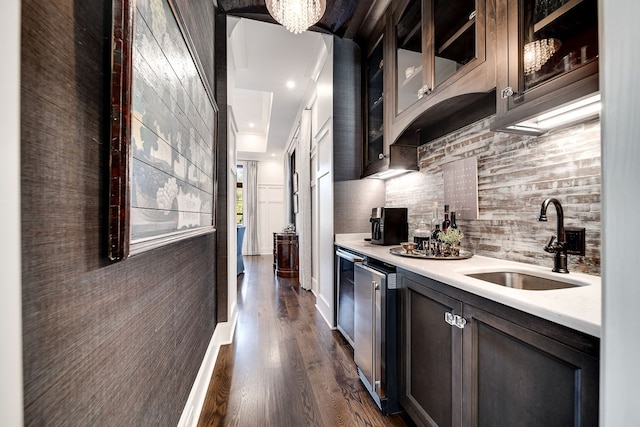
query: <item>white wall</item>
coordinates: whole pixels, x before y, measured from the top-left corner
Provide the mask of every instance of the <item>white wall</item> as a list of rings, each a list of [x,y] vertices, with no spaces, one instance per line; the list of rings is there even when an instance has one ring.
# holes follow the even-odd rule
[[[275,158],[275,156],[273,161],[260,161],[258,169],[258,185],[264,184],[265,185],[284,185],[285,177],[283,160],[280,158]]]
[[[0,158],[0,198],[2,229],[0,233],[3,247],[0,263],[2,282],[0,289],[0,339],[3,348],[0,354],[0,426],[20,426],[23,420],[21,312],[21,258],[20,229],[20,93],[20,0],[3,0],[0,4],[0,51],[3,57],[3,66],[0,70],[0,92],[3,100],[0,104],[0,129],[2,129],[2,154]]]
[[[333,64],[333,41],[330,37],[326,39],[328,54],[326,60],[317,80],[317,97],[313,106],[312,133],[312,163],[316,168],[313,174],[316,184],[313,191],[315,205],[313,215],[313,228],[316,239],[314,243],[314,265],[312,282],[314,291],[316,295],[316,307],[330,327],[335,327],[334,314],[334,263],[333,194]]]
[[[601,413],[600,426],[640,426],[637,388],[640,383],[640,369],[638,362],[640,351],[640,333],[637,328],[638,305],[640,301],[640,284],[638,278],[638,267],[640,263],[640,224],[636,218],[640,208],[640,145],[639,141],[640,129],[640,83],[636,70],[640,69],[640,56],[637,51],[637,41],[640,37],[640,28],[636,22],[640,13],[640,3],[636,0],[599,0],[601,37],[600,60],[600,81],[603,103],[602,119],[603,221],[603,329],[601,345]]]

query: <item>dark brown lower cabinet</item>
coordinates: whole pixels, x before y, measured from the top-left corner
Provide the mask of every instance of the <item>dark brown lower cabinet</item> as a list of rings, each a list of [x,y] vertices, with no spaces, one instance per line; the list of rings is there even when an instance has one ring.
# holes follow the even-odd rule
[[[402,327],[404,341],[401,345],[401,373],[404,383],[401,404],[409,415],[418,425],[437,426],[452,426],[461,424],[462,402],[460,398],[462,394],[462,330],[452,327],[444,321],[444,313],[451,312],[462,315],[462,306],[461,302],[401,276],[404,296],[403,302]]]
[[[590,336],[411,273],[399,270],[398,278],[402,288],[401,405],[418,426],[441,426],[524,427],[531,426],[598,426],[599,378],[599,339]]]

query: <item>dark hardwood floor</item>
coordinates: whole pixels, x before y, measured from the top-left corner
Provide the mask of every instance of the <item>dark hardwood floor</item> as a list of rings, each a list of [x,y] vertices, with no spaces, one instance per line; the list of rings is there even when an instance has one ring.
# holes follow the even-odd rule
[[[245,273],[238,278],[238,319],[233,344],[221,347],[199,422],[199,426],[396,426],[406,426],[411,424],[400,415],[385,416],[379,411],[358,378],[351,348],[338,332],[330,329],[316,310],[314,294],[300,288],[297,280],[274,277],[272,257],[268,256],[245,257]]]

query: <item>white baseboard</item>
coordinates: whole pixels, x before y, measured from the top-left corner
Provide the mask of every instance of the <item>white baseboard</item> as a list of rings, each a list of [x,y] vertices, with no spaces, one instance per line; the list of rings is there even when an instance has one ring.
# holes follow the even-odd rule
[[[316,297],[316,308],[324,320],[331,329],[335,329],[333,322],[333,317],[332,308],[323,297],[321,294]]]
[[[215,365],[221,346],[232,343],[237,319],[237,312],[235,309],[229,322],[222,322],[217,324],[192,388],[178,423],[178,427],[197,427],[198,422],[210,383]]]

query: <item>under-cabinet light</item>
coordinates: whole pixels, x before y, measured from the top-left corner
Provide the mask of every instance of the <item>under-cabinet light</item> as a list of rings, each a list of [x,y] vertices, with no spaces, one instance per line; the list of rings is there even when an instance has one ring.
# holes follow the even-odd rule
[[[394,177],[399,176],[408,172],[410,172],[409,170],[401,169],[391,169],[371,175],[370,178],[385,179],[393,178]]]
[[[520,132],[527,132],[540,135],[541,131],[539,128],[530,126],[525,126],[521,124],[517,124],[515,125],[507,126],[507,129]]]
[[[542,115],[538,117],[538,126],[544,129],[549,129],[597,115],[601,111],[600,95],[591,97],[559,109]]]
[[[538,131],[539,134],[558,127],[579,122],[598,115],[601,109],[600,93],[583,99],[542,114],[532,119],[523,121],[507,128],[511,130],[525,132],[533,132]]]

